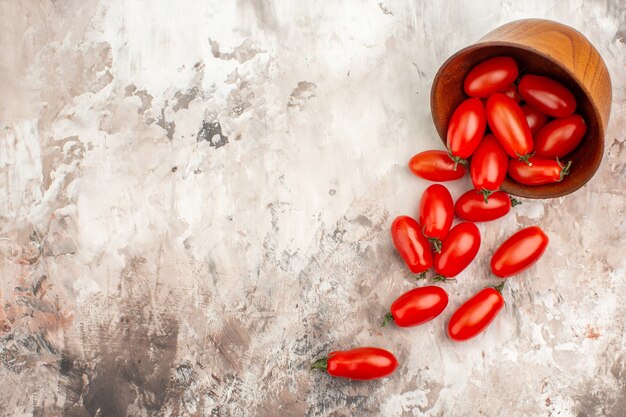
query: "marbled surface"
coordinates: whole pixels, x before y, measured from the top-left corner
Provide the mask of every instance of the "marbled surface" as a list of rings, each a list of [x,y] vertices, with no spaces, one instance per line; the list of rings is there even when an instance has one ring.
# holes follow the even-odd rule
[[[626,6],[623,0],[429,2],[425,1],[192,1],[0,0],[0,381],[0,415],[5,416],[591,416],[626,416],[625,278],[626,78]],[[594,179],[574,195],[547,201],[526,201],[508,217],[480,227],[484,243],[474,264],[448,286],[450,305],[439,319],[415,329],[378,328],[390,301],[416,284],[392,248],[388,230],[395,215],[414,214],[426,182],[411,175],[405,165],[410,155],[440,145],[429,114],[429,87],[439,66],[447,57],[503,22],[525,17],[548,17],[577,27],[593,42],[606,60],[613,82],[613,107],[604,162]],[[545,257],[529,271],[509,281],[504,293],[508,304],[486,333],[465,344],[454,344],[445,336],[445,323],[458,304],[482,287],[497,281],[486,271],[493,246],[521,227],[538,223],[552,239]],[[396,374],[382,381],[354,383],[307,371],[309,363],[331,349],[376,345],[395,351],[401,364]],[[450,185],[454,198],[470,186],[466,180]]]

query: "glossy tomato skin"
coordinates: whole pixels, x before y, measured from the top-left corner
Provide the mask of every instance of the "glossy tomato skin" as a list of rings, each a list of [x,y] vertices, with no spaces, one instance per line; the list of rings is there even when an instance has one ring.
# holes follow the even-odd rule
[[[362,347],[350,350],[331,352],[327,358],[327,371],[331,376],[351,379],[356,380],[369,380],[383,378],[393,373],[398,365],[398,361],[392,353],[384,349],[373,347]]]
[[[488,327],[503,307],[504,305],[504,299],[501,293],[496,289],[488,286],[479,292],[463,304],[453,314],[448,324],[448,334],[451,339],[457,341],[465,341],[476,336]]]
[[[395,300],[391,306],[390,312],[396,325],[403,327],[411,327],[423,324],[433,319],[443,312],[448,303],[448,294],[443,288],[436,286],[423,286],[411,290],[405,293]]]
[[[497,276],[501,278],[506,278],[517,274],[527,269],[531,266],[542,256],[546,249],[549,242],[548,236],[537,226],[533,226],[521,230],[513,235],[498,247],[491,259],[491,270]]]
[[[530,185],[541,185],[559,182],[569,173],[571,162],[566,165],[557,160],[533,157],[528,160],[530,165],[518,160],[511,160],[509,163],[508,173],[510,177],[521,184]]]
[[[576,109],[576,101],[574,95],[564,86],[560,83],[550,78],[531,74],[527,74],[522,77],[518,86],[518,91],[521,97],[528,103],[544,114],[554,117],[559,118],[570,116]]]
[[[480,246],[481,240],[479,229],[472,222],[463,222],[452,228],[443,242],[441,252],[434,255],[434,269],[437,274],[447,278],[451,278],[457,275],[465,269],[472,261],[478,252]]]
[[[463,159],[467,158],[473,154],[484,134],[486,126],[485,108],[480,99],[475,98],[471,98],[465,100],[457,107],[452,116],[448,126],[447,137],[447,145],[448,149],[453,156]]]
[[[491,58],[480,63],[469,72],[464,81],[464,90],[467,95],[471,97],[486,97],[493,93],[500,91],[514,82],[518,75],[518,70],[515,60],[510,57],[503,56]]]
[[[456,216],[464,220],[475,222],[482,222],[495,220],[506,215],[511,209],[512,205],[510,197],[504,191],[498,191],[490,194],[487,202],[484,201],[484,196],[475,190],[470,190],[462,195],[455,203],[455,212]]]
[[[521,102],[521,98],[518,93],[515,84],[511,84],[499,92],[510,98],[517,103]]]
[[[443,240],[447,235],[450,229],[454,216],[454,206],[452,198],[447,188],[439,184],[433,184],[424,191],[421,198],[419,208],[419,223],[425,236],[428,238]]]
[[[406,264],[413,273],[420,273],[429,269],[432,265],[432,255],[429,242],[423,234],[420,226],[414,219],[408,216],[399,216],[393,221],[391,229],[392,239],[394,244],[400,255]]]
[[[520,106],[504,94],[497,93],[490,96],[487,102],[486,109],[488,123],[493,133],[502,145],[511,158],[518,158],[529,154],[533,149],[533,141],[526,117]]]
[[[534,136],[548,121],[549,117],[543,113],[540,112],[528,104],[525,104],[520,107],[524,113],[532,135]]]
[[[565,118],[556,119],[544,126],[535,137],[534,144],[536,157],[550,159],[561,158],[572,152],[581,142],[587,130],[587,126],[583,118],[576,114]]]
[[[493,191],[498,190],[505,178],[507,173],[509,158],[507,153],[494,135],[488,134],[483,139],[472,157],[470,164],[470,175],[474,188],[478,190],[486,190]]]
[[[409,168],[414,175],[435,182],[441,182],[450,181],[462,178],[466,172],[466,167],[462,164],[455,164],[446,151],[432,150],[428,150],[414,155],[409,162]]]

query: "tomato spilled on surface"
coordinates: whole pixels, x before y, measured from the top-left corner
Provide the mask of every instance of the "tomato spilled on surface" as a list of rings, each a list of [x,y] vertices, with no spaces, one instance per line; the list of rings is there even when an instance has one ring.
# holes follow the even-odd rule
[[[398,365],[398,361],[392,353],[384,349],[373,347],[363,347],[345,351],[336,351],[329,353],[327,357],[317,360],[311,365],[311,369],[317,369],[324,370],[331,376],[357,380],[369,380],[383,378],[393,373],[396,369]]]

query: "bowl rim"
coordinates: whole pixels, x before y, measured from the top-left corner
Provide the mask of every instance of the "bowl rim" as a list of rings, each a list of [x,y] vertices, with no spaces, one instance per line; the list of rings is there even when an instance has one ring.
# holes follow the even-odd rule
[[[583,93],[590,104],[599,129],[599,144],[602,157],[598,161],[595,166],[591,166],[592,172],[588,179],[578,185],[572,186],[572,188],[564,188],[562,191],[541,196],[524,193],[520,194],[510,193],[525,198],[540,199],[555,198],[564,196],[572,193],[583,187],[587,182],[591,180],[599,168],[605,155],[605,128],[601,114],[596,104],[592,99],[589,91],[582,81],[577,77],[566,67],[549,55],[537,49],[527,45],[508,41],[494,40],[485,40],[481,39],[459,50],[450,56],[439,68],[433,79],[430,95],[431,116],[434,116],[435,86],[438,83],[443,71],[447,67],[462,54],[474,52],[474,51],[493,47],[504,47],[526,51],[535,54],[557,66],[569,76],[577,85]],[[445,142],[445,137],[436,129],[441,139]],[[574,28],[561,24],[571,30],[575,30]],[[594,48],[585,36],[585,40]],[[506,178],[504,185],[510,180]]]

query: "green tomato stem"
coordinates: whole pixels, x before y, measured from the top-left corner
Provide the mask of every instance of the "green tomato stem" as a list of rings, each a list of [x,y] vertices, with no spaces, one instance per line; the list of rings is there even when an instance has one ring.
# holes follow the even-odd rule
[[[316,369],[325,371],[327,370],[328,360],[327,358],[322,358],[317,360],[311,365],[310,370],[312,370]]]
[[[478,193],[483,195],[484,201],[487,205],[488,201],[488,197],[495,191],[488,190],[484,188],[481,189],[483,190],[478,191]]]
[[[448,278],[440,274],[436,274],[432,279],[433,282],[444,282],[448,281]]]
[[[442,242],[440,239],[436,238],[428,238],[429,241],[432,246],[433,250],[437,253],[440,253],[441,251],[442,246]]]
[[[525,163],[529,166],[532,166],[532,162],[529,161],[529,160],[533,155],[534,157],[534,152],[532,152],[530,153],[525,155],[521,155],[518,153],[516,153],[520,161],[521,161]]]
[[[502,294],[502,291],[505,285],[505,282],[507,281],[503,281],[502,283],[496,286],[491,287],[495,289]]]
[[[559,180],[556,182],[559,182],[563,180],[565,176],[569,175],[572,163],[572,161],[569,161],[566,165],[562,164],[558,157],[556,159],[557,163],[562,169],[559,175]]]
[[[390,313],[392,312],[388,312],[384,317],[384,318],[381,324],[381,327],[385,327],[388,323],[394,321],[393,315]]]
[[[459,157],[452,154],[450,150],[448,150],[448,156],[452,159],[454,163],[454,167],[453,170],[456,171],[458,166],[458,164],[467,165],[468,163],[469,162],[465,159]]]

